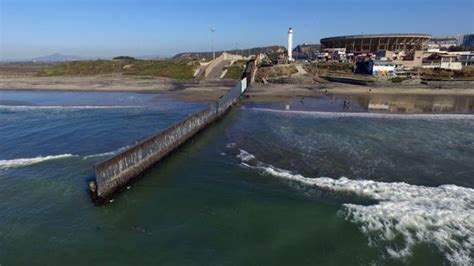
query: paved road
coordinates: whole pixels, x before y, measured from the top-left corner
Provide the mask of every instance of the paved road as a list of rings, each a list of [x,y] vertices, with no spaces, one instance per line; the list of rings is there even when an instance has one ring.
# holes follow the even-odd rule
[[[221,74],[224,69],[224,67],[228,65],[230,62],[230,60],[224,60],[224,61],[218,64],[209,74],[206,78],[208,80],[219,79]]]

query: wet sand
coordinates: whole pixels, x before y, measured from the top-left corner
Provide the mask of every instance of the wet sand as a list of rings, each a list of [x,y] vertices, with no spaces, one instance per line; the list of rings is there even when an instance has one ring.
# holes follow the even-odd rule
[[[196,102],[215,100],[224,94],[229,88],[233,87],[236,81],[230,80],[204,81],[183,81],[157,77],[158,78],[127,76],[119,74],[107,74],[109,75],[85,76],[38,77],[34,76],[21,77],[0,76],[0,90],[29,90],[52,91],[90,91],[113,92],[128,92],[161,93],[166,94],[170,97],[188,101],[198,101]]]
[[[431,95],[474,96],[474,87],[468,88],[462,86],[438,89],[429,88],[420,84],[419,86],[396,86],[398,85],[380,87],[374,86],[369,86],[353,85],[331,82],[321,84],[312,84],[308,85],[290,84],[256,84],[249,88],[246,94],[248,95],[248,101],[261,103],[286,102],[289,98],[302,97],[309,97],[334,94],[335,95]]]
[[[233,80],[198,81],[181,81],[165,78],[157,78],[126,76],[119,74],[110,74],[108,75],[69,77],[65,76],[59,77],[42,77],[28,76],[16,77],[0,75],[0,90],[44,90],[67,91],[111,91],[134,92],[149,92],[165,94],[169,97],[184,101],[203,102],[216,100],[237,83]],[[382,87],[354,85],[333,82],[317,83],[310,84],[253,84],[246,93],[247,101],[259,103],[284,102],[294,97],[310,97],[330,94],[343,95],[368,95],[373,94],[406,95],[459,95],[474,96],[474,86],[464,85],[451,86],[447,88],[434,89],[422,84],[406,86],[394,85],[389,84]]]

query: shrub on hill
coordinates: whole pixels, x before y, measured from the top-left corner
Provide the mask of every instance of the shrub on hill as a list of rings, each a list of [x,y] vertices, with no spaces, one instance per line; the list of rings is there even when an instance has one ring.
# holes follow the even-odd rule
[[[186,60],[138,60],[134,61],[128,60],[96,60],[94,61],[72,61],[59,64],[53,65],[44,69],[37,74],[40,76],[61,76],[65,75],[72,76],[99,75],[106,74],[121,73],[125,75],[152,76],[166,77],[176,79],[192,79],[197,62]]]
[[[116,56],[118,57],[114,57],[113,60],[124,60],[133,61],[137,60],[136,58],[128,56]]]

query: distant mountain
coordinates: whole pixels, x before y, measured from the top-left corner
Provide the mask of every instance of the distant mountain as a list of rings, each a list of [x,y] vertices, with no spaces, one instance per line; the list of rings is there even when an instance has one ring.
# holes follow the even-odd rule
[[[59,53],[55,53],[50,55],[38,57],[31,59],[31,61],[38,62],[58,62],[71,61],[84,60],[88,60],[86,59],[78,56],[70,55],[64,55]]]
[[[220,51],[216,51],[216,57],[220,56],[224,52],[234,54],[247,56],[252,55],[259,53],[264,53],[271,54],[275,53],[277,54],[286,52],[286,48],[282,46],[269,46],[265,47],[256,47],[247,49],[243,49]],[[174,56],[173,59],[184,59],[188,58],[197,59],[212,59],[212,52],[187,52],[185,53],[180,53]]]
[[[158,60],[166,58],[158,55],[143,55],[141,56],[137,56],[134,58],[145,60]]]

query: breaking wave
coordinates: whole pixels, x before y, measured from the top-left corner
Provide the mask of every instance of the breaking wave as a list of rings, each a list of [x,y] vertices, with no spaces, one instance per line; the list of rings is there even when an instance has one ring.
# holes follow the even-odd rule
[[[55,155],[44,156],[40,156],[32,158],[24,158],[5,160],[0,160],[0,169],[4,169],[15,168],[33,165],[47,161],[62,159],[76,157],[81,157],[78,155],[71,154],[67,154]],[[84,156],[83,159],[97,158],[100,157],[111,156],[116,154],[130,147],[126,146],[113,151],[96,154]]]
[[[311,116],[321,118],[349,118],[353,117],[364,118],[373,118],[396,119],[413,119],[436,120],[474,120],[474,115],[468,114],[437,114],[433,113],[429,114],[410,114],[382,113],[377,113],[355,112],[334,112],[312,111],[298,111],[282,110],[263,108],[250,108],[250,110],[255,111],[267,112],[271,113],[290,114]]]
[[[343,177],[335,179],[325,177],[309,178],[257,161],[253,155],[241,149],[238,156],[242,161],[242,165],[277,177],[304,184],[308,186],[335,192],[351,193],[376,200],[377,204],[367,206],[348,203],[344,204],[341,212],[346,219],[358,225],[361,230],[369,239],[369,244],[373,246],[383,246],[390,257],[401,259],[406,258],[412,254],[412,248],[419,243],[433,243],[445,256],[450,263],[457,265],[474,265],[474,189],[466,188],[453,185],[444,185],[437,187],[428,187],[399,183],[378,182],[370,180],[353,180]],[[401,237],[404,243],[401,247],[394,242]]]
[[[96,154],[84,156],[83,159],[97,158],[100,157],[111,156],[116,154],[130,147],[131,146],[125,146],[113,151],[107,152]]]
[[[114,155],[117,151],[112,151],[110,152],[106,152],[98,154],[88,155],[83,157],[83,159],[97,158],[100,157],[110,156]]]
[[[27,166],[39,163],[46,161],[55,160],[73,157],[78,157],[78,155],[68,154],[62,154],[60,155],[40,156],[32,158],[25,158],[6,160],[0,160],[0,169],[16,168],[17,167]]]
[[[98,105],[90,106],[83,105],[85,106],[41,106],[19,105],[0,105],[0,110],[17,111],[28,111],[41,109],[50,110],[72,110],[93,109],[113,109],[134,108],[139,108],[142,106],[122,106],[118,105],[114,106],[105,106],[107,105],[102,106]]]

